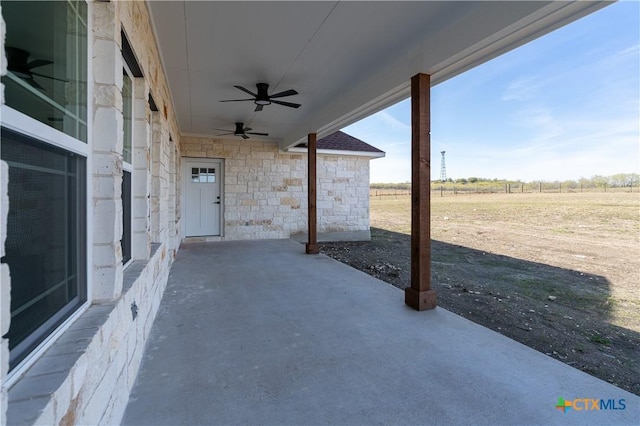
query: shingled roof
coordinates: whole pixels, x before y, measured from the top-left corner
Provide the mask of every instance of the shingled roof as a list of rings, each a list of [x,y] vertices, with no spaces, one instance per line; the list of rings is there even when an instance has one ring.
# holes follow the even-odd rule
[[[384,153],[384,151],[370,145],[363,141],[341,131],[338,131],[334,133],[318,140],[317,143],[317,149],[320,150],[348,151],[357,152]],[[295,147],[302,148],[306,148],[306,144],[300,144]]]

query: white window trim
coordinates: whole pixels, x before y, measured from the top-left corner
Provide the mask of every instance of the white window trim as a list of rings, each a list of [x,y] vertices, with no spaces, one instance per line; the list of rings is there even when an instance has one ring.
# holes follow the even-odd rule
[[[1,385],[1,389],[7,389],[14,385],[27,371],[78,318],[89,308],[93,290],[92,275],[93,255],[93,233],[88,230],[93,229],[93,202],[93,188],[92,179],[93,159],[91,145],[93,126],[93,119],[87,119],[87,142],[80,141],[23,113],[3,104],[0,108],[0,122],[3,127],[84,157],[86,162],[86,233],[85,238],[86,266],[86,301],[81,305],[60,325],[55,329],[28,355],[12,370],[7,375]],[[87,117],[94,117],[94,106],[92,101],[94,93],[92,76],[93,72],[93,32],[89,30],[93,27],[93,3],[86,0],[87,8],[87,94]]]
[[[66,330],[89,308],[90,304],[88,299],[59,326],[51,333],[30,353],[12,370],[8,374],[2,384],[2,388],[8,389],[16,383],[28,370],[53,344],[57,339],[61,337]]]
[[[135,92],[136,78],[133,74],[123,57],[123,68],[131,82],[131,124],[130,122],[131,130],[131,144],[130,148],[131,152],[131,162],[126,162],[124,159],[124,134],[123,137],[123,149],[122,153],[123,159],[123,170],[133,173],[133,159],[134,151],[133,136],[135,117],[134,105],[135,103]],[[123,100],[123,132],[124,130],[124,98]],[[123,84],[124,87],[124,81]]]
[[[122,169],[130,174],[130,213],[130,221],[129,228],[130,232],[129,239],[130,246],[129,251],[130,258],[127,262],[123,264],[123,270],[130,266],[133,262],[133,247],[134,241],[133,237],[134,207],[134,200],[135,198],[133,190],[135,184],[134,179],[134,174],[133,158],[135,149],[133,141],[134,135],[135,112],[134,108],[135,104],[135,91],[136,79],[123,57],[123,68],[131,82],[131,120],[130,124],[131,144],[129,148],[131,153],[131,162],[125,161],[124,156],[124,98],[123,101],[123,141],[122,162]]]
[[[2,105],[1,111],[2,113],[2,126],[19,133],[47,143],[51,145],[74,153],[84,157],[89,157],[90,149],[89,145],[62,132],[39,121],[32,118],[25,114],[6,105]]]

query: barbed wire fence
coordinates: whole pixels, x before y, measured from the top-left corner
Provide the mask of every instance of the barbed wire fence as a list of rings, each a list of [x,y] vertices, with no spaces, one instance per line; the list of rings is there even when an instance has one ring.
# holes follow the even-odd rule
[[[556,182],[537,182],[533,183],[511,183],[491,185],[485,185],[461,184],[457,185],[447,184],[442,185],[438,184],[432,184],[431,187],[432,196],[442,196],[472,194],[512,194],[525,193],[529,194],[536,193],[603,193],[610,192],[614,193],[627,192],[629,193],[640,192],[640,188],[638,184],[630,184],[626,186],[602,184],[603,185],[586,185],[578,183],[569,184]],[[412,195],[411,190],[403,188],[378,188],[372,187],[370,190],[370,197],[391,197],[396,199]]]

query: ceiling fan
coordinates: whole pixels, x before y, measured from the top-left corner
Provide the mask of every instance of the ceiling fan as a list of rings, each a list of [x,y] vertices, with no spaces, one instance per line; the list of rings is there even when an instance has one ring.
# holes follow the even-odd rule
[[[263,106],[273,103],[294,108],[300,108],[300,104],[274,100],[274,98],[280,98],[298,94],[298,92],[292,89],[270,95],[268,93],[268,89],[269,85],[266,83],[256,83],[257,90],[257,94],[241,86],[235,85],[234,87],[254,97],[247,99],[223,100],[219,102],[253,101],[256,105],[255,111],[262,111]]]
[[[22,49],[7,46],[5,49],[7,56],[7,69],[18,77],[24,80],[33,87],[40,90],[46,90],[34,80],[34,76],[36,76],[64,82],[67,82],[67,80],[57,78],[33,71],[33,69],[54,63],[52,61],[41,59],[36,59],[30,62],[28,60],[30,53]]]
[[[218,135],[219,136],[228,135],[232,135],[240,137],[244,139],[248,139],[250,137],[246,135],[268,136],[268,133],[250,132],[251,128],[247,127],[244,127],[244,123],[238,122],[235,123],[236,129],[233,131],[222,129],[213,129],[216,130],[228,132]]]

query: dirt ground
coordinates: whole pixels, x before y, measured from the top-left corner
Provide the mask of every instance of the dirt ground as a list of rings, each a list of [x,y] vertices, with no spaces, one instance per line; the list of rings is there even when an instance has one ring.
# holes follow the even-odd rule
[[[640,396],[640,194],[602,194],[497,194],[433,197],[431,229],[432,286],[437,292],[439,306],[456,313],[592,375]],[[371,198],[371,242],[322,243],[321,252],[400,288],[410,286],[410,196]]]

